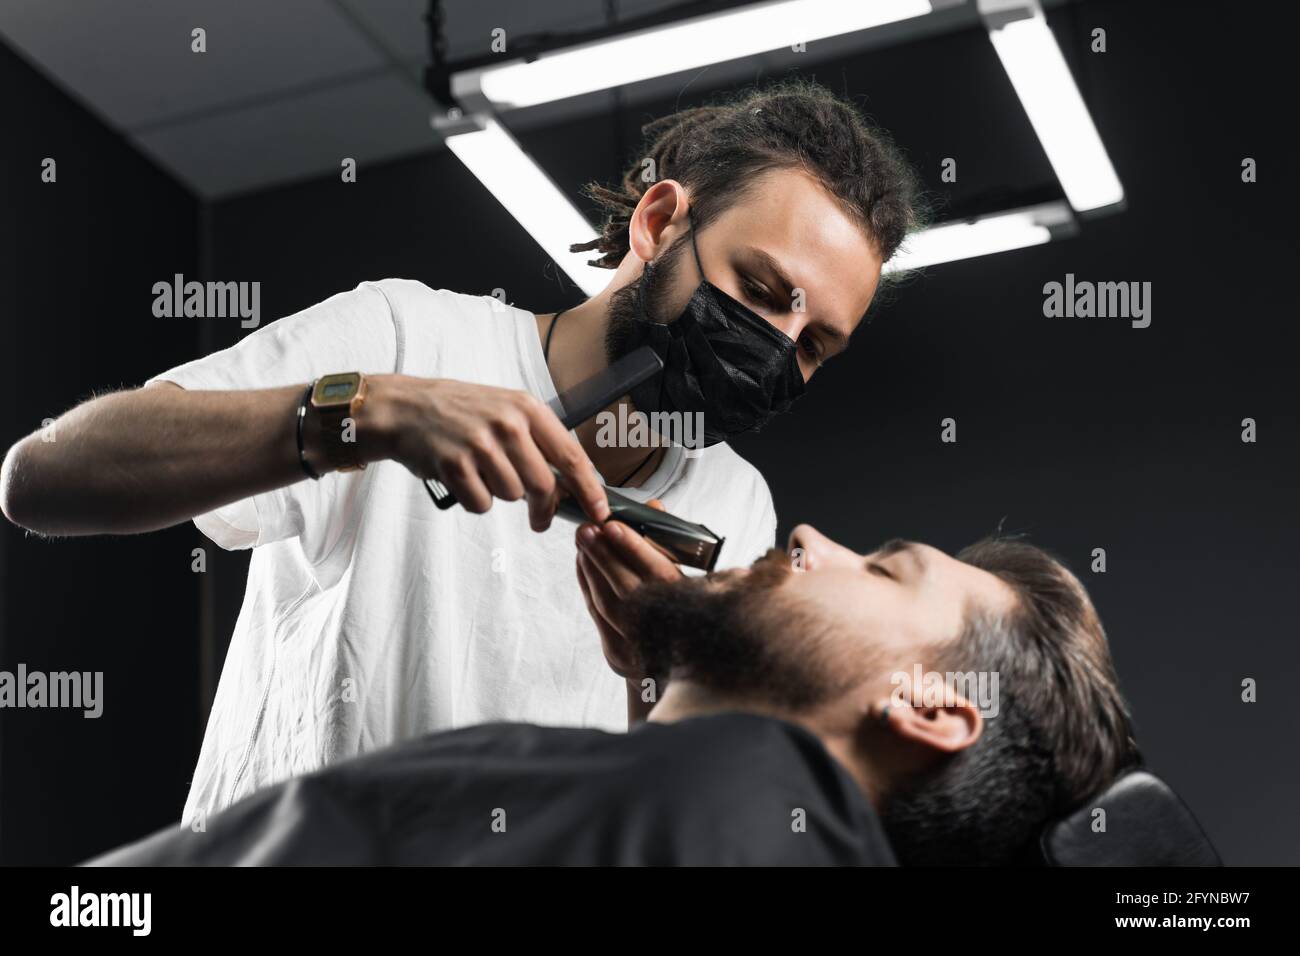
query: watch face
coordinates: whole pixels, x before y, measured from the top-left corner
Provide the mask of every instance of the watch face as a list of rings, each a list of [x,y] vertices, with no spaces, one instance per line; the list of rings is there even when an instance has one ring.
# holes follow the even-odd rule
[[[312,401],[315,406],[333,406],[349,403],[356,394],[360,383],[361,377],[359,373],[345,373],[325,376],[318,380],[313,391]]]

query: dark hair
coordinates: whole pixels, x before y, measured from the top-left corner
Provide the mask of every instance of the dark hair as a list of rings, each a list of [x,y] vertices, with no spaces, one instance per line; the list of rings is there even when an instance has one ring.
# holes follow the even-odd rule
[[[1012,587],[1017,599],[1014,611],[1000,617],[973,608],[962,636],[939,652],[941,669],[952,672],[985,671],[999,674],[999,709],[974,745],[952,756],[936,770],[909,781],[882,801],[882,819],[901,863],[1002,865],[1014,861],[1036,837],[1045,823],[1078,807],[1141,759],[1133,734],[1131,715],[1120,692],[1102,624],[1081,582],[1063,565],[1043,550],[1020,540],[988,537],[960,552],[958,559],[995,575]]]
[[[747,91],[719,104],[683,110],[649,123],[641,129],[645,139],[641,158],[628,169],[618,189],[590,183],[585,191],[607,214],[599,238],[571,246],[571,251],[596,250],[603,254],[590,264],[616,269],[629,250],[629,221],[644,192],[657,180],[676,179],[690,194],[695,227],[702,229],[743,196],[762,172],[783,168],[802,168],[823,185],[863,228],[885,262],[892,256],[907,235],[923,223],[922,198],[915,174],[886,132],[870,125],[853,105],[810,80],[791,80]],[[653,160],[654,178],[643,179],[644,160]]]

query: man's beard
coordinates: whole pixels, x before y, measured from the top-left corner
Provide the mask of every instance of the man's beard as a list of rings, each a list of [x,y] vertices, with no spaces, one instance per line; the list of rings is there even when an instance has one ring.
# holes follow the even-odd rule
[[[761,703],[789,710],[806,710],[836,697],[862,679],[862,666],[851,667],[852,674],[831,666],[816,640],[824,626],[777,592],[793,573],[790,556],[773,548],[745,574],[730,573],[643,584],[628,600],[632,634],[645,674],[655,679],[662,691],[669,679],[687,680],[724,698]]]
[[[667,303],[684,247],[690,241],[688,235],[680,237],[654,262],[646,264],[642,277],[621,287],[612,294],[609,309],[609,319],[605,339],[607,361],[611,364],[631,351],[634,330],[638,324],[648,321],[667,323],[676,317],[670,315]]]

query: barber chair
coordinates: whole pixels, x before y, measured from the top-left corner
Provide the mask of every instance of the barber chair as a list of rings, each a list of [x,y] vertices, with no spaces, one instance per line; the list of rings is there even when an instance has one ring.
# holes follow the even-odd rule
[[[1167,784],[1148,771],[1140,768],[1121,776],[1112,785],[1068,816],[1046,825],[1028,862],[1049,866],[1222,866],[1220,858],[1190,810]],[[1094,811],[1099,808],[1105,811],[1105,832],[1093,831]]]

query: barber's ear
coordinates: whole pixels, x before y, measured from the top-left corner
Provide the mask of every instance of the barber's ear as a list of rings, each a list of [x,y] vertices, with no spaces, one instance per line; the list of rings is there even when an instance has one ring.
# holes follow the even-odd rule
[[[938,752],[951,754],[959,752],[974,744],[982,734],[983,718],[978,707],[963,697],[954,697],[947,706],[911,706],[888,700],[873,708],[881,727],[903,742],[921,746]]]
[[[666,235],[669,226],[675,224],[685,224],[689,205],[684,187],[676,180],[666,179],[654,183],[642,196],[629,222],[629,248],[642,260],[647,262],[655,259],[667,249],[676,232]]]

